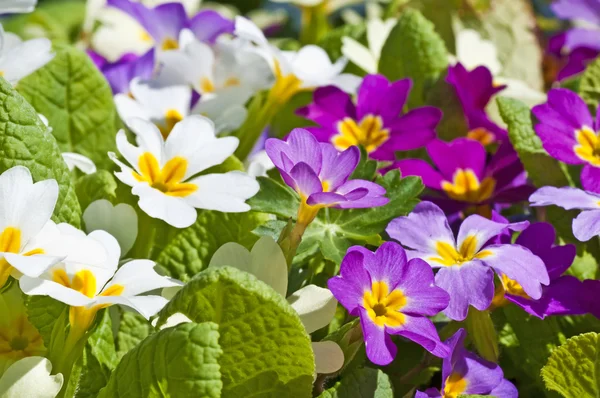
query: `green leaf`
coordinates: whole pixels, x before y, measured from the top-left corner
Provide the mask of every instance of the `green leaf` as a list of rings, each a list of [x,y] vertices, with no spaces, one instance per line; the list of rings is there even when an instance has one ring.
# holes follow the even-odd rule
[[[222,245],[229,242],[236,242],[249,249],[260,238],[251,232],[257,227],[268,220],[270,216],[262,213],[253,212],[239,213],[225,213],[214,211],[199,211],[197,221],[188,228],[180,230],[177,234],[158,255],[157,262],[173,277],[183,281],[188,281],[195,275],[207,267],[214,252]]]
[[[142,316],[134,312],[128,311],[124,311],[120,308],[114,307],[120,314],[118,329],[116,337],[117,355],[120,358],[132,349],[139,343],[155,331],[154,327]]]
[[[68,46],[58,46],[56,50],[56,56],[49,64],[18,82],[17,90],[35,107],[36,111],[48,118],[49,124],[62,152],[75,152],[88,157],[100,168],[110,168],[113,162],[107,157],[107,151],[116,151],[115,134],[115,120],[117,116],[111,89],[104,77],[85,52]]]
[[[117,183],[112,173],[105,170],[99,170],[95,173],[82,176],[77,180],[76,189],[77,196],[82,209],[86,209],[91,203],[97,200],[104,199],[108,200],[114,204],[117,198],[116,189],[117,191]]]
[[[389,377],[382,370],[366,367],[356,369],[344,377],[331,388],[322,393],[318,398],[392,398],[394,395]]]
[[[222,398],[253,396],[264,397],[311,397],[314,360],[310,340],[297,314],[284,298],[268,286],[251,275],[230,267],[216,268],[212,267],[193,277],[160,313],[158,326],[165,322],[168,317],[178,312],[183,314],[195,322],[214,322],[219,325],[220,341],[223,353],[219,361],[223,383]],[[287,391],[284,395],[280,391]]]
[[[580,79],[579,84],[579,94],[586,103],[592,112],[596,112],[597,107],[600,102],[600,58],[597,58],[594,62],[588,65]]]
[[[600,334],[592,332],[569,338],[565,344],[554,350],[541,372],[542,377],[548,389],[556,391],[566,398],[595,397],[600,396]]]
[[[434,25],[416,10],[408,9],[401,16],[397,24],[393,29],[383,47],[378,70],[390,80],[397,80],[403,78],[410,78],[414,81],[408,104],[410,109],[425,104],[426,90],[430,88],[448,66],[448,54],[442,39],[435,31]]]
[[[351,174],[350,179],[362,179],[372,181],[376,177],[378,162],[374,160],[369,159],[368,153],[364,147],[360,145],[360,160],[355,169],[353,173]]]
[[[29,296],[25,302],[29,320],[36,328],[42,336],[44,343],[47,348],[51,348],[52,336],[55,326],[63,313],[68,311],[66,305],[47,296]]]
[[[0,173],[16,165],[26,166],[30,171],[34,181],[49,179],[57,180],[59,187],[59,197],[54,212],[53,220],[57,222],[66,222],[76,227],[80,225],[81,210],[75,194],[74,186],[71,180],[71,174],[63,160],[58,146],[55,140],[44,125],[31,105],[20,96],[5,79],[0,79]]]
[[[300,202],[299,196],[290,188],[286,185],[281,184],[272,179],[264,177],[258,177],[257,180],[260,185],[260,190],[255,196],[248,200],[248,204],[252,207],[252,210],[276,215],[283,218],[295,218]]]
[[[341,26],[326,33],[317,44],[327,52],[331,60],[336,60],[343,56],[342,49],[342,37],[349,37],[363,44],[367,45],[366,34],[366,27],[364,23],[359,24],[347,25]],[[364,70],[352,64],[347,67],[347,72],[362,76],[366,75]]]
[[[219,359],[223,352],[219,344],[219,328],[213,323],[187,323],[168,328],[148,337],[123,357],[120,363],[113,372],[107,385],[99,394],[98,398],[141,397],[203,397],[220,398],[222,386]]]
[[[443,111],[443,117],[436,129],[439,138],[446,141],[450,141],[456,138],[465,136],[469,130],[467,120],[461,103],[453,86],[447,83],[444,78],[440,78],[433,86],[427,94],[427,104],[438,108]]]

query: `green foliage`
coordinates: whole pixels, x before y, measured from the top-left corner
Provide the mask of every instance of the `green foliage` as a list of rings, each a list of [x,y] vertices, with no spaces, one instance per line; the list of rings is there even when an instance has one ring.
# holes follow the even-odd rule
[[[258,193],[248,201],[253,210],[273,214],[285,218],[295,217],[300,203],[299,197],[295,192],[285,185],[279,183],[272,179],[264,177],[258,177],[257,180],[260,185],[260,189]]]
[[[579,94],[586,103],[592,112],[595,112],[600,102],[600,57],[592,63],[588,65],[579,82]]]
[[[42,336],[45,345],[49,350],[52,346],[52,337],[55,329],[60,329],[63,325],[57,325],[57,322],[63,313],[67,312],[67,306],[47,296],[29,296],[25,303],[29,320],[36,328]]]
[[[180,312],[195,322],[214,322],[219,325],[220,342],[223,353],[219,360],[223,385],[222,398],[248,396],[252,394],[263,397],[310,397],[314,367],[314,360],[309,338],[296,313],[282,296],[250,274],[228,267],[210,268],[195,276],[171,301],[160,313],[158,327],[171,315]]]
[[[71,174],[61,156],[61,152],[55,140],[42,123],[33,107],[24,100],[4,79],[0,79],[0,173],[16,165],[26,166],[30,170],[34,181],[53,179],[57,180],[59,187],[59,196],[54,213],[53,220],[57,222],[66,222],[76,226],[80,225],[81,210],[75,194],[75,189],[71,179]]]
[[[343,56],[342,51],[342,37],[349,37],[361,43],[366,44],[366,27],[364,23],[353,25],[344,25],[338,28],[329,31],[322,37],[318,44],[321,47],[327,52],[331,60],[336,60]],[[354,74],[361,76],[365,75],[365,72],[357,66],[350,64],[347,71]]]
[[[85,52],[68,46],[58,46],[54,59],[44,67],[18,82],[18,90],[34,107],[37,112],[47,117],[49,124],[62,152],[75,152],[88,157],[100,168],[109,168],[113,162],[107,157],[107,151],[116,151],[115,134],[116,136],[115,121],[117,115],[110,86]]]
[[[356,369],[337,382],[334,387],[328,389],[321,394],[318,398],[392,398],[394,395],[390,379],[387,374],[380,370],[367,367]]]
[[[541,372],[542,377],[548,389],[556,391],[566,398],[593,397],[600,396],[600,364],[599,360],[600,354],[600,334],[591,332],[570,338],[565,344],[554,350]]]
[[[433,106],[437,107],[442,110],[443,114],[442,120],[436,129],[439,138],[446,141],[450,141],[456,138],[466,136],[469,129],[466,117],[461,103],[453,86],[452,86],[445,81],[445,75],[436,82],[427,94],[427,104]]]
[[[115,204],[117,197],[116,191],[117,189],[117,183],[112,173],[105,170],[99,170],[95,173],[83,176],[77,180],[76,189],[77,196],[82,209],[86,209],[91,203],[97,200],[106,199]]]
[[[202,397],[215,398],[220,397],[222,385],[219,360],[223,352],[219,344],[219,329],[216,324],[207,322],[199,324],[191,323],[183,324],[163,330],[147,338],[125,355],[111,376],[107,385],[99,394],[98,398],[139,397]]]
[[[391,80],[396,80],[409,77],[414,81],[408,104],[411,109],[424,104],[427,90],[434,84],[448,65],[448,55],[443,40],[435,31],[433,24],[429,21],[419,12],[415,10],[409,9],[403,13],[398,22],[391,32],[383,48],[379,64],[379,71]]]
[[[124,310],[114,307],[114,309],[119,321],[116,336],[117,357],[120,358],[132,349],[139,343],[155,331],[153,326],[142,316],[134,312]]]

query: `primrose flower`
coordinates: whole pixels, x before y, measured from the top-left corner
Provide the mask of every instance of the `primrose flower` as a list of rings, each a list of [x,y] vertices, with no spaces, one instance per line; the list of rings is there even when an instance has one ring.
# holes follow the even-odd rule
[[[8,368],[0,378],[0,396],[4,398],[18,398],[22,397],[35,398],[55,398],[59,393],[62,388],[64,380],[63,374],[51,375],[52,369],[52,364],[48,359],[38,356],[34,356],[21,359]]]
[[[3,3],[0,6],[0,14],[15,13],[27,13],[32,12],[37,4],[37,0],[9,0],[1,2]]]
[[[543,261],[528,249],[516,244],[485,244],[490,240],[506,230],[521,231],[528,226],[528,222],[507,224],[495,222],[477,215],[472,215],[466,218],[461,225],[456,239],[442,210],[431,202],[422,202],[417,205],[410,215],[394,219],[386,229],[387,233],[406,247],[409,258],[420,258],[428,262],[431,267],[438,269],[435,279],[436,285],[450,293],[450,303],[444,313],[453,320],[465,320],[470,305],[481,311],[490,307],[494,293],[494,271],[520,284],[526,294],[536,301],[542,294],[542,286],[550,283],[549,276]]]
[[[464,347],[464,341],[466,334],[464,329],[459,329],[452,337],[445,342],[452,353],[443,359],[442,370],[442,389],[431,388],[423,392],[417,390],[415,398],[455,398],[462,395],[487,395],[499,398],[518,398],[518,392],[515,386],[505,378],[502,370],[497,364],[487,361],[468,351]]]
[[[546,49],[547,54],[546,61],[551,67],[550,72],[554,74],[551,75],[549,80],[561,81],[584,71],[591,62],[598,57],[600,49],[584,47],[579,47],[569,50],[566,46],[568,36],[568,32],[562,32],[551,37],[548,41],[548,45]]]
[[[475,212],[487,216],[491,216],[491,205],[495,204],[510,203],[525,201],[534,189],[527,182],[526,174],[517,154],[508,141],[502,142],[494,155],[489,158],[485,148],[480,142],[466,138],[459,138],[449,143],[439,140],[431,142],[426,148],[429,156],[436,168],[425,161],[420,159],[405,159],[394,163],[391,168],[399,168],[403,176],[413,175],[421,177],[425,186],[433,191],[437,195],[427,198],[440,206],[449,214],[453,214],[459,211]]]
[[[345,208],[366,208],[382,206],[390,201],[383,196],[386,192],[384,188],[375,183],[364,180],[348,180],[359,161],[360,153],[357,147],[351,147],[340,153],[329,143],[319,143],[313,135],[304,129],[294,129],[285,141],[272,138],[267,140],[265,147],[268,155],[278,169],[284,181],[298,193],[302,201],[298,214],[298,222],[307,225],[315,218],[319,210],[326,207]]]
[[[424,146],[436,137],[435,129],[442,117],[442,113],[439,109],[432,107],[415,108],[403,115],[403,111],[412,83],[409,78],[390,83],[383,75],[367,75],[358,90],[357,105],[354,104],[350,95],[335,87],[330,86],[317,89],[314,94],[313,103],[296,111],[300,115],[321,125],[320,127],[308,128],[320,142],[330,142],[339,150],[345,150],[352,146],[362,145],[372,158],[380,160],[395,160],[395,151],[411,150]]]
[[[238,243],[230,242],[220,247],[214,254],[210,262],[209,267],[231,266],[252,274],[271,287],[281,295],[286,298],[288,286],[288,270],[286,260],[282,251],[278,244],[270,237],[260,237],[250,252]],[[328,325],[335,316],[337,302],[329,290],[313,285],[308,285],[289,295],[286,299],[299,316],[308,334],[312,333]],[[316,365],[316,372],[324,374],[334,373],[342,367],[344,362],[344,356],[342,350],[335,342],[330,341],[312,342]]]
[[[552,89],[548,94],[548,102],[533,108],[532,112],[539,122],[535,127],[535,131],[540,138],[545,149],[553,157],[567,164],[584,165],[581,174],[581,182],[585,191],[600,192],[600,140],[597,133],[600,128],[600,122],[594,119],[590,113],[584,101],[575,93],[567,89]]]
[[[570,187],[565,187],[559,188],[547,186],[541,188],[531,195],[529,199],[532,206],[542,206],[555,205],[568,210],[578,209],[583,211],[573,220],[572,227],[574,236],[580,241],[585,242],[596,236],[600,235],[600,193],[596,193],[585,191]]]
[[[397,19],[388,19],[384,21],[378,18],[372,18],[366,24],[367,38],[368,48],[351,37],[342,37],[342,53],[352,62],[368,73],[373,74],[377,73],[382,50],[384,45],[392,30],[397,23]]]
[[[9,32],[5,32],[0,23],[0,76],[10,83],[14,85],[21,79],[29,75],[42,67],[52,60],[54,56],[52,49],[52,43],[47,38],[40,38],[23,41],[15,34]]]
[[[56,264],[36,278],[22,276],[19,282],[20,288],[26,294],[32,296],[40,295],[49,296],[70,306],[69,321],[76,335],[81,335],[90,328],[98,311],[114,304],[124,305],[137,311],[147,319],[155,314],[167,303],[167,299],[159,296],[148,295],[140,296],[140,294],[161,288],[181,285],[171,279],[161,276],[154,271],[155,263],[149,260],[133,260],[118,268],[120,253],[119,245],[115,238],[104,231],[94,231],[87,236],[81,231],[71,227],[69,233],[101,244],[107,252],[106,260],[100,264],[91,265],[87,262],[76,262],[66,261]]]
[[[107,5],[118,9],[129,15],[141,24],[147,33],[146,40],[153,42],[155,47],[160,51],[174,50],[180,47],[179,41],[180,33],[183,29],[190,29],[198,39],[212,44],[220,34],[227,33],[232,33],[234,26],[232,21],[221,16],[218,12],[211,10],[203,10],[190,19],[186,13],[185,7],[180,3],[169,3],[161,4],[153,8],[149,8],[142,4],[128,0],[107,0]]]
[[[585,25],[581,24],[565,32],[564,49],[568,51],[572,51],[581,48],[586,48],[600,51],[600,40],[598,37],[598,31],[600,28],[600,9],[596,1],[568,0],[556,0],[550,6],[555,15],[561,19],[583,21]]]
[[[88,53],[96,65],[102,72],[109,83],[114,94],[126,94],[130,93],[130,83],[134,78],[138,78],[142,80],[150,79],[153,75],[155,63],[155,50],[151,49],[141,56],[131,53],[126,53],[115,62],[110,62],[99,54],[89,50]]]
[[[436,356],[443,357],[448,356],[449,350],[440,340],[434,325],[427,317],[436,315],[448,305],[449,297],[442,289],[433,285],[434,277],[431,268],[423,261],[419,259],[407,260],[406,252],[401,246],[393,242],[385,242],[375,253],[359,246],[354,246],[349,249],[341,264],[340,275],[332,278],[328,281],[328,286],[337,300],[354,316],[360,316],[361,324],[365,341],[367,355],[370,361],[378,365],[386,365],[392,362],[398,349],[391,339],[390,334],[400,335],[417,343]]]
[[[229,212],[244,212],[250,210],[250,206],[244,202],[257,193],[260,187],[255,179],[242,172],[234,171],[223,174],[196,175],[209,168],[220,164],[233,154],[239,142],[235,137],[216,138],[214,126],[210,120],[201,116],[190,116],[176,124],[165,141],[156,125],[138,118],[130,120],[128,124],[136,134],[139,146],[134,146],[128,142],[125,132],[121,130],[117,135],[117,147],[129,165],[120,162],[114,153],[108,154],[120,167],[122,171],[114,173],[118,179],[132,187],[132,193],[140,198],[138,203],[141,209],[153,218],[158,218],[177,228],[186,228],[195,222],[197,215],[196,208]]]
[[[257,50],[268,62],[275,77],[275,83],[271,92],[271,97],[283,104],[294,95],[300,91],[328,85],[334,85],[350,93],[354,92],[360,83],[361,79],[354,75],[342,73],[347,63],[347,59],[341,58],[334,63],[331,62],[326,52],[320,47],[313,45],[306,45],[298,51],[282,51],[269,43],[261,30],[250,20],[238,16],[235,20],[235,35],[256,44]]]

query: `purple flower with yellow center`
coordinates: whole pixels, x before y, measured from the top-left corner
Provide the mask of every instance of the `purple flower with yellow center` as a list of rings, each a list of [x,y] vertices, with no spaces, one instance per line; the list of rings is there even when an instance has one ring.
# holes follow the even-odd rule
[[[540,138],[544,147],[549,154],[558,160],[568,164],[579,165],[584,165],[581,172],[581,182],[585,191],[600,192],[600,140],[597,133],[600,128],[600,111],[597,115],[595,121],[590,113],[584,101],[575,93],[567,89],[552,89],[548,94],[548,102],[535,107],[531,110],[539,122],[535,127],[535,131]]]
[[[130,82],[137,77],[144,79],[149,79],[153,76],[155,61],[155,51],[152,49],[145,54],[140,56],[129,53],[122,56],[118,61],[111,63],[100,55],[90,50],[88,52],[90,57],[96,65],[102,72],[109,83],[114,94],[129,93]]]
[[[153,8],[149,8],[140,3],[127,0],[107,0],[107,5],[118,9],[134,18],[146,31],[148,35],[144,40],[153,41],[157,49],[165,51],[179,48],[179,39],[181,31],[185,29],[191,30],[198,40],[213,44],[218,36],[224,33],[234,33],[234,23],[214,10],[202,10],[192,18],[188,18],[184,6],[180,3],[164,3]]]
[[[353,146],[340,153],[329,143],[319,143],[311,133],[303,129],[294,129],[285,141],[272,138],[266,141],[265,148],[268,155],[278,169],[286,184],[295,189],[301,199],[301,203],[298,213],[298,223],[308,225],[316,216],[319,210],[326,207],[345,208],[368,208],[382,206],[388,203],[389,199],[384,196],[386,192],[384,188],[377,184],[369,181],[357,179],[352,180],[348,179],[356,167],[360,159],[360,152],[358,148]]]
[[[460,321],[465,319],[470,305],[481,311],[489,307],[494,296],[494,271],[518,282],[529,296],[534,299],[539,299],[542,294],[542,285],[549,285],[548,273],[543,261],[528,249],[516,244],[495,244],[489,241],[507,229],[520,232],[528,226],[528,222],[507,224],[495,222],[478,215],[472,215],[466,218],[460,226],[456,240],[442,209],[430,202],[422,202],[407,216],[396,218],[387,226],[386,233],[406,247],[409,258],[420,258],[428,262],[432,268],[438,269],[435,279],[436,285],[447,291],[450,296],[450,303],[444,312],[449,318]]]
[[[317,89],[314,94],[313,103],[297,111],[298,114],[317,123],[320,127],[308,128],[320,142],[330,142],[339,150],[344,150],[352,146],[362,145],[373,159],[384,160],[395,160],[395,151],[405,151],[419,148],[425,145],[436,137],[435,129],[442,117],[442,113],[439,109],[427,106],[413,109],[406,113],[402,113],[412,85],[411,79],[404,79],[391,83],[382,75],[366,75],[358,91],[357,103],[355,105],[351,96],[338,88],[329,86]]]
[[[427,146],[427,151],[429,156],[436,168],[425,161],[420,159],[405,159],[394,163],[392,168],[399,168],[403,176],[413,175],[421,177],[425,186],[434,192],[436,196],[427,198],[437,204],[450,214],[465,210],[478,213],[487,216],[491,215],[491,204],[513,203],[526,200],[533,191],[533,187],[528,184],[525,172],[516,153],[507,141],[502,142],[494,156],[488,156],[484,146],[480,142],[466,138],[459,138],[449,143],[439,140],[434,141]]]
[[[515,386],[505,378],[502,370],[498,365],[483,359],[464,348],[464,342],[466,334],[464,329],[459,329],[452,337],[445,342],[452,353],[443,359],[442,370],[442,389],[431,388],[423,392],[417,390],[415,398],[456,398],[461,395],[487,395],[499,398],[518,398],[518,392]]]
[[[554,80],[561,81],[578,74],[584,71],[589,64],[599,56],[600,49],[596,49],[585,46],[569,50],[566,46],[568,35],[565,31],[550,38],[548,42],[547,51],[547,55],[545,62],[549,67],[549,80],[552,81]],[[566,49],[569,54],[564,54]]]
[[[483,145],[487,145],[493,142],[507,139],[507,132],[494,123],[487,115],[486,108],[492,97],[499,92],[503,90],[505,86],[494,85],[492,73],[485,66],[480,66],[469,72],[462,64],[458,63],[456,65],[449,67],[446,82],[453,86],[455,91],[462,106],[468,129],[466,136],[475,140],[480,141]]]
[[[550,7],[557,17],[562,19],[584,21],[587,26],[577,26],[565,32],[564,49],[570,51],[583,47],[600,51],[600,38],[598,35],[598,28],[600,28],[600,1],[596,0],[556,0]]]
[[[374,252],[359,246],[354,246],[349,249],[341,264],[340,275],[332,278],[328,281],[328,286],[335,297],[353,316],[359,316],[365,341],[367,355],[370,361],[379,365],[387,365],[395,358],[398,349],[389,335],[400,335],[419,344],[437,357],[444,357],[449,354],[448,347],[441,342],[434,325],[427,317],[436,315],[447,306],[449,298],[447,293],[433,284],[434,279],[432,270],[425,262],[419,259],[407,260],[406,252],[401,246],[393,242],[386,242]]]

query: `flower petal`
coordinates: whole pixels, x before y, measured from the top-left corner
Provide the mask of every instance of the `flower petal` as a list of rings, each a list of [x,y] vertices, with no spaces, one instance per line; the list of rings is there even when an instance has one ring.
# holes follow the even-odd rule
[[[309,334],[326,326],[331,322],[335,315],[337,306],[337,302],[330,290],[319,287],[315,285],[308,285],[290,295],[287,300],[298,314],[306,330]]]
[[[316,372],[318,374],[329,374],[334,373],[341,369],[344,364],[344,354],[339,345],[332,341],[322,341],[320,342],[313,342],[312,347],[315,358]]]
[[[259,184],[254,178],[244,173],[237,171],[233,171],[223,174],[209,174],[200,176],[189,181],[189,183],[197,185],[198,189],[190,195],[184,198],[185,202],[194,207],[201,209],[215,210],[225,212],[245,212],[250,210],[250,206],[245,201],[255,195],[259,189]]]

